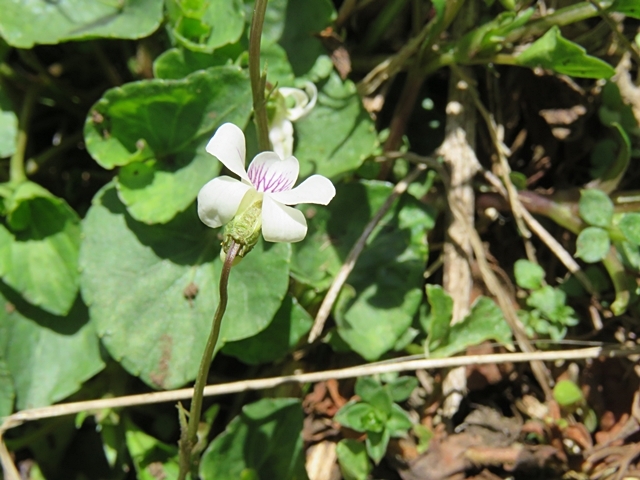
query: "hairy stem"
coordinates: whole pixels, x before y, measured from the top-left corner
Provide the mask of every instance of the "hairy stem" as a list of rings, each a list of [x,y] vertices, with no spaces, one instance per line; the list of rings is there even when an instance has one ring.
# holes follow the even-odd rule
[[[268,133],[268,121],[266,107],[265,95],[266,75],[261,75],[260,60],[260,49],[261,37],[267,4],[269,0],[256,0],[254,12],[251,25],[249,43],[249,70],[253,99],[254,119],[257,131],[259,147],[261,151],[270,150],[270,143]]]
[[[203,395],[212,358],[219,335],[222,321],[226,308],[228,296],[227,292],[228,280],[233,262],[241,246],[232,241],[231,245],[227,253],[222,269],[219,287],[220,297],[219,304],[214,316],[211,329],[200,364],[193,393],[187,428],[181,432],[181,437],[179,443],[179,463],[180,471],[178,479],[185,480],[188,472],[193,468],[197,467],[197,459],[194,459],[193,450],[197,443],[197,433],[202,409]],[[195,472],[191,475],[196,478]]]

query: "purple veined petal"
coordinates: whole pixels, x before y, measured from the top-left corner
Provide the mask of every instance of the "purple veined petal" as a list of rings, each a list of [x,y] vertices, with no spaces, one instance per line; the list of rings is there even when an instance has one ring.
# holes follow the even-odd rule
[[[253,190],[253,187],[228,176],[222,176],[213,179],[203,186],[198,195],[197,199],[198,215],[203,223],[212,228],[216,228],[229,222],[237,212],[241,202],[247,192]]]
[[[219,127],[214,135],[208,143],[206,147],[206,151],[217,158],[226,168],[240,177],[242,179],[249,180],[245,169],[246,148],[244,135],[241,129],[232,123],[225,123]]]
[[[269,132],[269,138],[273,148],[273,151],[281,158],[287,158],[293,155],[293,151],[294,131],[292,122],[283,117],[276,117],[271,126]]]
[[[297,179],[299,172],[299,164],[297,158],[290,156],[283,160],[274,152],[266,151],[259,154],[255,157],[249,166],[248,171],[248,175],[249,179],[258,192],[272,193],[290,190],[294,185]]]
[[[265,240],[272,242],[297,242],[302,240],[306,236],[307,228],[305,217],[299,210],[280,204],[269,197],[269,195],[263,196],[262,215],[262,233]]]
[[[321,175],[312,175],[292,190],[273,193],[269,194],[271,198],[280,203],[287,205],[295,205],[303,203],[310,203],[326,205],[332,200],[336,193],[335,187],[329,179]]]

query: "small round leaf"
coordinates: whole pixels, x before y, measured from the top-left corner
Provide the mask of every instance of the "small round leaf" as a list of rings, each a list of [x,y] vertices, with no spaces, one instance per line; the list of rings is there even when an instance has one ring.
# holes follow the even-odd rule
[[[604,229],[597,227],[587,227],[579,235],[576,242],[577,250],[575,256],[583,260],[588,263],[594,263],[603,259],[609,250],[610,246],[610,241],[608,233]]]
[[[537,264],[524,259],[519,259],[514,266],[514,273],[517,284],[522,288],[533,290],[541,287],[545,274],[544,270]]]
[[[590,225],[601,227],[607,227],[611,222],[613,216],[614,208],[613,203],[607,194],[600,190],[594,189],[582,190],[579,205],[579,213],[581,218]]]
[[[625,213],[619,223],[619,227],[628,241],[636,245],[640,245],[640,213]]]

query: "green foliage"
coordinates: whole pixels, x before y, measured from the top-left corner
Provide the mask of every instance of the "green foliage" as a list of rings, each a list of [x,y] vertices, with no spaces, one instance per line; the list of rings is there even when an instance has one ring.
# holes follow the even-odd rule
[[[236,480],[240,478],[276,478],[284,480],[306,480],[307,476],[304,466],[303,446],[301,434],[303,417],[300,401],[296,399],[278,398],[263,400],[244,406],[241,414],[230,422],[225,431],[213,440],[203,455],[200,467],[200,474],[203,480]]]
[[[243,340],[228,342],[223,348],[223,353],[232,355],[249,364],[256,364],[272,362],[281,359],[295,347],[303,336],[310,330],[313,320],[307,311],[301,307],[295,297],[287,296],[273,318],[270,324],[260,332]]]
[[[0,357],[12,378],[16,397],[16,408],[22,409],[45,406],[61,400],[78,391],[84,382],[103,369],[104,365],[94,325],[90,322],[86,306],[78,298],[66,317],[54,316],[25,302],[16,292],[0,284]],[[3,375],[4,388],[11,392]]]
[[[404,437],[413,424],[407,412],[394,402],[406,400],[412,391],[417,385],[417,380],[413,379],[410,381],[400,378],[393,382],[383,385],[372,377],[359,377],[354,390],[361,400],[349,402],[336,413],[334,420],[344,426],[367,434],[365,442],[366,452],[373,461],[378,464],[386,452],[390,437]],[[361,472],[365,470],[361,456],[354,448],[343,447],[345,458],[341,461],[342,469],[346,468],[351,473]],[[344,460],[346,466],[342,466]],[[352,468],[357,470],[352,472]]]
[[[0,375],[0,415],[68,400],[108,397],[187,386],[194,379],[219,298],[221,231],[206,228],[196,216],[199,188],[216,176],[230,174],[204,147],[221,124],[232,121],[247,133],[247,165],[257,151],[248,68],[249,32],[255,0],[0,0]],[[266,73],[266,97],[275,88],[312,81],[319,91],[316,106],[293,125],[294,153],[300,163],[299,183],[315,173],[329,176],[338,190],[332,204],[299,206],[308,223],[308,236],[296,245],[260,243],[231,271],[230,296],[209,380],[218,382],[316,368],[316,349],[301,349],[318,307],[366,225],[391,196],[395,183],[409,172],[414,158],[380,159],[390,148],[427,155],[440,142],[433,125],[411,112],[397,110],[403,69],[424,74],[452,64],[502,67],[506,79],[513,65],[603,81],[597,116],[606,129],[593,140],[591,182],[584,187],[579,204],[571,203],[566,228],[578,235],[576,256],[587,262],[602,262],[613,281],[597,283],[605,299],[612,285],[631,302],[626,272],[640,272],[640,214],[617,191],[634,167],[639,125],[615,82],[606,82],[614,68],[561,35],[559,27],[585,20],[538,19],[537,11],[510,0],[480,2],[480,22],[460,39],[450,33],[458,2],[431,1],[432,10],[406,18],[409,2],[380,2],[381,10],[357,7],[348,19],[333,0],[269,0],[262,37],[260,67]],[[424,285],[425,265],[433,263],[426,237],[440,244],[443,230],[434,228],[442,209],[442,179],[430,170],[395,200],[369,237],[333,308],[323,340],[333,348],[332,355],[355,354],[369,361],[414,348],[433,357],[454,355],[486,339],[511,344],[511,331],[494,301],[480,296],[462,322],[451,325],[453,300],[439,285]],[[18,461],[32,463],[31,478],[177,478],[177,414],[146,409],[106,411],[29,424],[5,436]],[[301,401],[287,398],[264,399],[248,404],[241,396],[222,400],[241,413],[225,426],[223,417],[215,425],[227,429],[205,446],[218,405],[207,412],[199,430],[202,479],[305,479]],[[359,400],[348,403],[335,417],[344,426],[366,433],[366,442],[341,439],[336,449],[344,478],[366,480],[386,452],[390,438],[414,433],[423,452],[434,433],[412,421],[398,403],[407,400],[418,383],[414,377],[387,375],[382,382],[366,376],[355,383]],[[516,283],[529,292],[521,315],[529,333],[560,339],[577,320],[564,293],[585,294],[567,283],[561,289],[545,285],[545,269],[520,259],[515,266]],[[428,97],[431,118],[444,119],[443,93],[428,79],[414,104]],[[587,422],[590,414],[583,400],[571,400],[561,381],[554,391],[557,401]],[[616,0],[601,7],[638,19],[636,0]],[[392,81],[364,97],[370,76]],[[515,170],[511,179],[524,194],[531,178]],[[401,16],[415,23],[405,32],[394,31]],[[590,43],[590,52],[614,52]],[[394,146],[390,134],[408,134]]]
[[[524,259],[519,259],[514,266],[514,275],[517,283],[521,288],[533,290],[543,287],[545,274],[544,269],[537,264]]]
[[[503,12],[491,21],[484,24],[466,34],[461,40],[457,42],[457,56],[459,60],[467,59],[482,55],[494,54],[503,49],[505,45],[504,38],[510,33],[526,24],[535,12],[534,8],[528,8],[518,13],[511,11]]]
[[[4,359],[0,359],[0,418],[11,414],[14,408],[15,395],[15,391],[12,377],[7,364]]]
[[[553,26],[549,31],[516,57],[516,64],[533,68],[540,67],[552,70],[557,73],[586,78],[610,78],[616,72],[609,64],[597,58],[587,55],[584,48],[562,37],[558,26]]]
[[[161,476],[166,476],[166,478],[177,478],[178,473],[177,448],[175,445],[168,445],[160,441],[154,437],[145,433],[131,422],[127,420],[126,425],[126,444],[137,474],[138,480],[154,480]]]
[[[613,216],[614,208],[613,203],[607,194],[599,190],[593,189],[581,190],[581,197],[578,205],[581,218],[587,223],[593,226],[605,228],[610,225]]]
[[[366,446],[361,442],[351,439],[343,439],[336,445],[336,451],[342,475],[345,480],[367,480],[368,476],[371,471],[371,466],[367,454]]]
[[[135,220],[147,223],[165,223],[192,204],[200,188],[219,172],[220,164],[204,151],[204,146],[221,124],[231,122],[241,126],[247,122],[251,106],[251,97],[248,75],[238,68],[229,66],[200,71],[179,80],[153,80],[130,83],[121,88],[109,90],[92,108],[85,126],[87,149],[101,166],[110,169],[121,166],[116,183],[119,197]]]
[[[0,158],[10,157],[15,151],[18,119],[14,112],[9,98],[3,89],[1,84],[0,87]]]
[[[243,33],[245,21],[242,0],[192,0],[186,1],[168,0],[166,4],[169,18],[170,31],[177,43],[190,50],[203,53],[211,53],[216,49],[224,45],[236,42]]]
[[[490,299],[486,297],[479,297],[473,304],[469,313],[461,322],[451,325],[453,304],[450,296],[438,285],[426,285],[426,291],[430,308],[428,314],[421,318],[422,327],[428,335],[425,350],[426,354],[432,357],[447,357],[463,351],[468,347],[479,344],[487,340],[494,340],[506,345],[511,344],[511,331],[499,307]]]
[[[618,225],[628,242],[629,242],[635,245],[640,245],[640,213],[627,213],[623,215]]]
[[[610,8],[611,11],[622,13],[633,18],[640,19],[640,6],[636,0],[616,0]]]
[[[338,333],[352,349],[367,359],[375,359],[393,348],[399,338],[407,331],[420,304],[423,264],[426,258],[427,248],[424,235],[434,224],[433,210],[424,206],[408,195],[404,195],[392,208],[369,238],[367,246],[350,276],[347,288],[343,290],[335,309]],[[327,207],[316,206],[306,207],[307,216],[312,216],[307,237],[302,242],[293,245],[292,273],[295,278],[318,289],[326,289],[366,224],[384,202],[391,191],[391,185],[380,182],[370,181],[338,185],[336,197]]]
[[[607,255],[610,247],[610,240],[609,235],[606,230],[598,227],[587,227],[579,233],[576,243],[576,252],[575,256],[583,260],[588,263],[592,263],[600,261]]]
[[[516,281],[520,287],[531,290],[526,300],[526,305],[530,308],[526,310],[520,310],[519,315],[524,324],[528,334],[532,336],[538,334],[549,337],[554,340],[560,340],[564,338],[568,327],[577,325],[579,321],[575,316],[575,311],[571,307],[566,305],[566,294],[563,290],[543,284],[544,270],[538,265],[524,259],[520,259],[515,263],[514,270]]]
[[[573,382],[569,380],[562,380],[555,385],[553,391],[554,398],[561,407],[569,407],[584,402],[584,397],[579,387]]]
[[[296,123],[296,131],[299,137],[294,153],[301,161],[301,175],[306,176],[312,173],[318,173],[331,178],[338,177],[358,168],[366,158],[372,154],[377,145],[377,138],[372,120],[363,108],[354,84],[350,81],[342,82],[336,73],[332,73],[319,91],[318,104],[309,115]]]
[[[564,414],[577,416],[582,422],[590,433],[596,430],[598,420],[594,411],[589,407],[583,394],[579,386],[570,380],[561,380],[553,387],[553,396],[560,406]],[[559,423],[561,427],[567,423],[562,418]]]
[[[136,222],[127,212],[113,186],[109,184],[96,198],[83,223],[84,238],[81,254],[83,296],[89,304],[92,318],[107,350],[130,372],[155,388],[176,388],[194,379],[204,347],[213,312],[218,302],[217,286],[222,263],[219,257],[219,242],[216,232],[204,226],[197,217],[193,207],[161,227]],[[243,294],[230,297],[219,346],[256,335],[267,327],[280,306],[288,285],[289,246],[285,244],[266,245],[261,241],[253,252],[234,269],[228,289],[233,292],[251,292],[251,301],[245,301]]]
[[[38,44],[55,44],[70,40],[80,40],[100,37],[109,38],[136,39],[150,35],[158,28],[162,20],[163,0],[137,0],[133,1],[117,0],[106,0],[102,1],[84,0],[50,1],[43,0],[27,1],[8,0],[3,2],[3,13],[0,17],[0,35],[12,46],[19,48],[30,48]]]
[[[56,197],[35,183],[25,181],[12,189],[13,185],[5,185],[11,191],[10,195],[4,198],[4,209],[7,215],[5,224],[0,224],[0,275],[5,283],[22,294],[26,300],[55,315],[66,315],[77,297],[79,280],[78,269],[78,256],[80,241],[80,223],[77,213],[62,199]]]

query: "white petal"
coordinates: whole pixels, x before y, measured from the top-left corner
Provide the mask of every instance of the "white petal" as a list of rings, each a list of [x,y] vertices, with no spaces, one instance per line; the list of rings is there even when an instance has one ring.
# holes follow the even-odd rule
[[[303,203],[310,203],[326,205],[332,200],[336,192],[335,187],[329,179],[321,175],[313,175],[292,190],[279,192],[270,194],[273,199],[285,205],[295,205]]]
[[[290,156],[283,160],[274,152],[267,151],[259,154],[255,157],[249,166],[248,171],[248,175],[249,179],[257,191],[270,193],[290,190],[296,182],[299,172],[299,164],[297,158]]]
[[[317,88],[312,82],[307,81],[305,84],[305,91],[295,88],[282,87],[278,90],[285,98],[289,97],[294,99],[295,103],[293,107],[287,109],[287,118],[290,120],[295,121],[307,115],[314,107],[316,103],[318,95]]]
[[[273,147],[273,151],[278,154],[280,158],[285,158],[290,157],[293,153],[293,135],[294,131],[292,122],[285,118],[276,118],[273,123],[269,131],[269,138]]]
[[[198,194],[197,200],[198,208],[198,214],[202,222],[213,229],[227,223],[234,217],[243,198],[248,191],[254,188],[228,176],[221,176],[214,179],[204,185]]]
[[[208,143],[206,147],[206,151],[217,158],[226,168],[240,177],[241,179],[248,180],[245,168],[246,147],[244,134],[240,128],[231,123],[226,123],[219,127],[214,135]]]
[[[269,197],[269,195],[265,195],[263,199],[262,214],[262,233],[265,240],[272,242],[296,242],[301,241],[305,237],[307,230],[307,225],[303,214],[299,210],[280,204]]]

